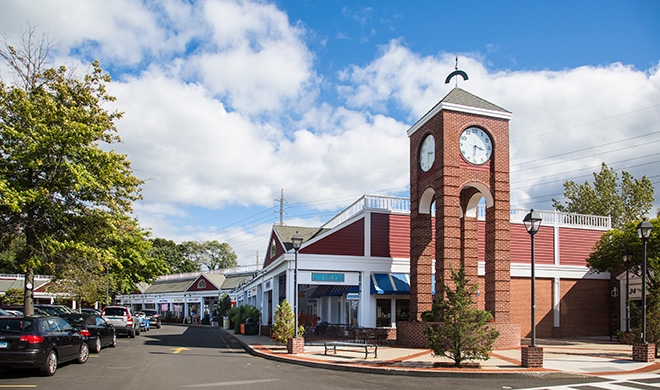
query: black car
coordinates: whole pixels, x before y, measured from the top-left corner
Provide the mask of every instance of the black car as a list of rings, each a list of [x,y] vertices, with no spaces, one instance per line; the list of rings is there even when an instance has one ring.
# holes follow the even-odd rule
[[[161,321],[160,314],[155,310],[149,309],[145,309],[141,311],[143,312],[150,323],[150,326],[159,329],[161,328]]]
[[[85,335],[87,338],[86,340],[90,348],[91,352],[98,353],[102,347],[115,347],[117,343],[117,339],[115,327],[99,316],[85,313],[74,313],[72,314],[65,314],[61,316],[63,318],[70,324],[75,327],[80,329],[81,334]]]
[[[29,316],[25,317],[0,317],[0,367],[37,368],[43,375],[52,375],[56,372],[59,363],[74,360],[81,364],[86,362],[89,357],[89,348],[84,335],[62,318],[55,316]]]

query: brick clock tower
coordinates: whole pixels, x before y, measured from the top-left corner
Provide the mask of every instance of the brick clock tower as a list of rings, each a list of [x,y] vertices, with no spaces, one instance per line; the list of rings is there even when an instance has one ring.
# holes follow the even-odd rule
[[[485,225],[485,281],[479,286],[486,310],[492,313],[501,335],[496,346],[520,346],[520,324],[509,324],[510,286],[510,272],[509,251],[510,244],[509,215],[510,206],[509,189],[509,121],[512,116],[511,112],[456,87],[407,131],[410,142],[410,200],[411,204],[410,255],[411,288],[410,295],[410,312],[411,326],[420,319],[423,312],[431,310],[432,303],[433,259],[435,263],[436,293],[442,294],[443,282],[451,282],[451,268],[458,270],[462,263],[470,283],[478,283],[478,205],[483,197],[486,206]],[[401,334],[404,344],[414,345],[419,336]],[[457,71],[463,78],[467,80],[467,74]],[[417,332],[412,329],[403,332]]]

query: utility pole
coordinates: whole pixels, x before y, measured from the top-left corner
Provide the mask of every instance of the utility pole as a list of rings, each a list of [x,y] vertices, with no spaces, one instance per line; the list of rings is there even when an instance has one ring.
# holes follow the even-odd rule
[[[279,199],[275,199],[275,201],[279,202],[279,225],[282,226],[284,225],[284,216],[285,212],[284,209],[284,205],[285,201],[283,193],[283,189],[281,189],[281,196]]]

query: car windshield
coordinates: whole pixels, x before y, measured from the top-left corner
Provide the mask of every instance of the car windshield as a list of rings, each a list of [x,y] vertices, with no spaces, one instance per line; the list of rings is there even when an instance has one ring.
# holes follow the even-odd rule
[[[0,332],[17,333],[31,333],[34,329],[34,321],[29,319],[15,318],[2,318],[0,321]]]
[[[126,310],[123,308],[106,308],[104,311],[104,315],[107,316],[122,316],[126,315]]]
[[[154,316],[153,315],[157,314],[157,311],[155,310],[145,310],[143,311],[146,315],[150,316]]]

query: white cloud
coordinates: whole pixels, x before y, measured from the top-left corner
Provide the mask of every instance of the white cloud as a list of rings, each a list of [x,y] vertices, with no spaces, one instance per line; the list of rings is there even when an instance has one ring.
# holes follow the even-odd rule
[[[337,75],[341,84],[334,86],[344,105],[319,101],[319,91],[336,81],[330,76],[317,74],[314,54],[306,45],[308,31],[290,22],[286,14],[273,5],[260,2],[208,1],[201,7],[171,0],[157,5],[128,1],[97,2],[93,1],[4,1],[0,24],[14,38],[27,19],[55,40],[61,53],[82,68],[81,52],[101,59],[101,65],[116,72],[110,91],[119,98],[113,106],[126,113],[117,124],[123,141],[114,147],[129,156],[136,175],[145,180],[144,199],[135,206],[142,225],[153,229],[155,235],[180,241],[216,239],[229,242],[237,251],[242,264],[249,263],[257,250],[265,251],[273,215],[245,223],[227,223],[215,218],[198,218],[199,212],[211,215],[226,207],[272,207],[282,188],[290,205],[306,204],[310,215],[289,219],[289,224],[318,224],[332,217],[332,210],[349,205],[362,194],[402,192],[409,182],[407,129],[452,89],[455,81],[445,85],[445,78],[455,67],[455,53],[441,53],[431,56],[418,55],[398,40],[390,41],[369,64],[352,64]],[[658,165],[643,165],[658,148],[657,137],[640,137],[656,130],[660,119],[660,68],[639,71],[620,64],[553,71],[517,72],[489,70],[487,59],[476,53],[460,54],[459,66],[471,76],[469,81],[459,80],[459,87],[513,112],[511,124],[512,206],[550,208],[549,197],[560,195],[565,179],[585,180],[604,161],[618,169],[627,169],[635,175],[658,175]]]

